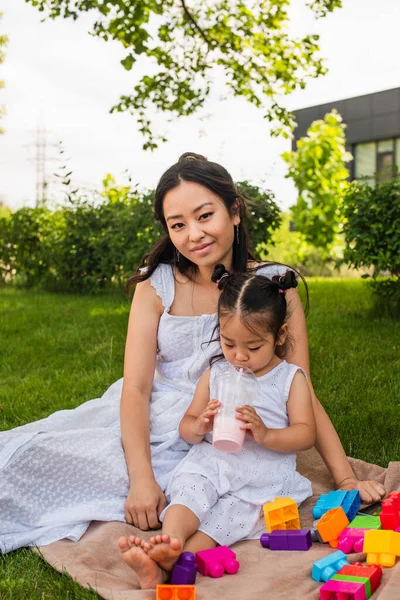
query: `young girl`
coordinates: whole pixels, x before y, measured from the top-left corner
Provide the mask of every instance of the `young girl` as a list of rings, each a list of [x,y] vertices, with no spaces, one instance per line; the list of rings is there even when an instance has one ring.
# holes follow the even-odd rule
[[[221,264],[216,266],[213,276],[222,292],[219,299],[218,312],[221,344],[225,360],[214,361],[211,367],[200,377],[193,400],[180,423],[179,431],[182,438],[193,446],[174,472],[166,490],[168,505],[160,517],[163,522],[162,535],[151,538],[150,543],[131,537],[132,548],[127,538],[120,538],[119,544],[124,560],[137,572],[142,588],[151,588],[165,579],[182,550],[197,551],[219,545],[230,545],[240,540],[258,538],[265,527],[261,512],[262,505],[278,496],[289,496],[299,504],[312,493],[310,482],[296,471],[296,452],[314,446],[316,430],[311,394],[303,369],[282,359],[287,338],[287,309],[284,290],[298,286],[294,273],[290,270],[283,276],[270,279],[260,275],[240,274],[230,275]],[[226,362],[251,369],[258,379],[258,390],[251,404],[237,408],[237,416],[248,435],[241,450],[233,454],[216,450],[212,444],[213,420],[221,404],[216,397],[215,377],[226,366]]]

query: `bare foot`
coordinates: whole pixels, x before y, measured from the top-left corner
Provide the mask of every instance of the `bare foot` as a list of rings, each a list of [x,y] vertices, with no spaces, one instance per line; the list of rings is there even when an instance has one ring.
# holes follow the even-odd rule
[[[146,552],[142,547],[143,541],[140,537],[130,536],[129,539],[126,537],[119,537],[118,544],[124,562],[135,571],[138,576],[141,589],[155,589],[157,584],[163,583],[165,578],[161,569],[158,565]]]
[[[183,550],[183,542],[177,538],[172,538],[168,535],[164,534],[162,535],[158,535],[150,538],[150,543],[144,542],[143,547],[148,554],[148,556],[152,559],[163,569],[170,572]]]

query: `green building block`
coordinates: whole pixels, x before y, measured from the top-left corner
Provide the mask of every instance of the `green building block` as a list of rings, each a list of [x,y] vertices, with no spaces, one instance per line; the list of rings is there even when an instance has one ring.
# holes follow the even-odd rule
[[[380,517],[378,516],[357,515],[353,520],[348,526],[350,528],[373,529],[381,530],[381,526]]]
[[[330,579],[334,580],[345,581],[350,581],[362,583],[365,585],[365,590],[367,600],[368,599],[372,596],[371,590],[371,586],[369,578],[365,577],[361,577],[349,575],[344,575],[337,573]]]

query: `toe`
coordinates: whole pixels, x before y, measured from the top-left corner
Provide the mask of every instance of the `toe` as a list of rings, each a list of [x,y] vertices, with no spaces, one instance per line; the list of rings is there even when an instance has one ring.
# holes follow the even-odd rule
[[[120,537],[118,541],[118,545],[121,552],[126,552],[130,547],[129,541],[127,537]]]

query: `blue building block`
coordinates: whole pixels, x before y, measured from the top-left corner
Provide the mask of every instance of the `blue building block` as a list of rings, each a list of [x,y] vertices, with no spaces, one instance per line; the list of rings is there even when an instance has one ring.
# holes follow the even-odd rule
[[[196,580],[197,570],[196,560],[194,554],[190,552],[183,552],[180,556],[176,564],[174,565],[173,570],[171,575],[170,584],[175,585],[194,585]]]
[[[346,515],[350,522],[353,520],[359,509],[361,503],[359,491],[355,490],[346,491],[344,490],[339,490],[335,491],[332,491],[327,494],[321,495],[312,511],[313,517],[319,520],[329,509],[342,507]]]
[[[312,578],[318,582],[325,582],[332,578],[341,568],[350,564],[346,559],[346,555],[341,551],[336,551],[336,552],[325,557],[313,563],[312,572]]]
[[[358,490],[349,490],[342,504],[342,507],[350,523],[354,519],[360,507],[361,503],[360,494]]]
[[[336,491],[332,491],[327,494],[323,494],[321,495],[312,511],[312,514],[315,519],[321,518],[328,510],[342,506],[342,504],[347,494],[347,492],[343,490],[338,490]]]

